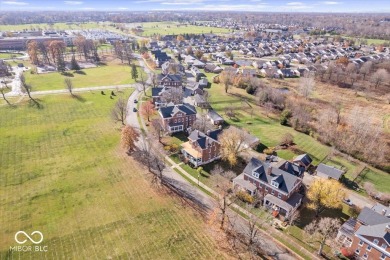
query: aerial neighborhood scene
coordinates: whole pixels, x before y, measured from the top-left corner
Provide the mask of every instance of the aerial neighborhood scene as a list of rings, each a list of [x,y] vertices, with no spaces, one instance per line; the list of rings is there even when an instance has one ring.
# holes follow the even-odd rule
[[[0,259],[325,259],[390,260],[390,2],[383,0],[362,1],[280,0],[223,1],[193,0],[92,1],[0,0]]]

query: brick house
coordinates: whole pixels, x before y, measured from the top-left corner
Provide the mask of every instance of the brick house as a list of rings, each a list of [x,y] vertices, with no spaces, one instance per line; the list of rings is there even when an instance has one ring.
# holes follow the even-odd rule
[[[182,87],[182,78],[180,74],[159,74],[157,77],[157,81],[158,85],[164,86],[167,87]]]
[[[188,137],[188,141],[182,144],[182,153],[187,160],[196,167],[209,163],[220,158],[220,143],[218,140],[218,135],[223,131],[219,129],[212,131],[207,131],[206,133],[196,130],[192,131]]]
[[[236,177],[233,181],[233,186],[235,190],[239,189],[244,190],[253,196],[257,194],[262,195],[265,207],[274,211],[278,215],[287,220],[291,214],[296,211],[301,204],[303,195],[299,194],[298,192],[302,185],[302,178],[285,171],[274,166],[269,163],[251,157],[251,159],[245,168],[242,174]]]
[[[390,208],[378,203],[371,208],[364,207],[356,219],[351,218],[340,227],[336,240],[341,243],[344,248],[347,248],[354,253],[355,259],[361,259],[365,260],[370,259],[390,260]]]
[[[158,110],[162,121],[162,125],[165,131],[171,134],[177,132],[187,131],[188,128],[192,126],[196,119],[196,111],[195,107],[186,103],[175,105],[168,105],[164,107],[160,107]]]

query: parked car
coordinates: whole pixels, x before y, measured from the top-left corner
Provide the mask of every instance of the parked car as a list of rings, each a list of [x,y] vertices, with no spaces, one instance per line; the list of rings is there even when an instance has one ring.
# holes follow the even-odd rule
[[[134,106],[133,111],[133,112],[137,112],[137,110]]]
[[[134,99],[134,103],[137,103],[138,102],[137,99]]]
[[[349,199],[343,199],[343,202],[348,205],[351,206],[353,205],[352,201]]]

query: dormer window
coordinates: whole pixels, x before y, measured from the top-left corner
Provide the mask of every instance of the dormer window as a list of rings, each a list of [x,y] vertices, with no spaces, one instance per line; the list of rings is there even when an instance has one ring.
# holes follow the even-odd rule
[[[254,171],[253,170],[252,174],[254,177],[259,178],[259,173]]]
[[[379,241],[378,239],[374,239],[373,243],[377,245],[378,245]]]
[[[279,183],[275,181],[271,181],[271,185],[274,187],[278,188],[279,187]]]

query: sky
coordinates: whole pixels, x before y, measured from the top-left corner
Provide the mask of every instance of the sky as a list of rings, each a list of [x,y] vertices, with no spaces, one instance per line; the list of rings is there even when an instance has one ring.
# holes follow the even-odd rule
[[[390,13],[390,0],[335,0],[331,1],[311,0],[248,0],[150,0],[67,0],[63,1],[57,0],[0,0],[0,11],[15,10],[54,10],[101,11],[146,11],[169,10],[198,11],[247,11],[270,12],[381,12]]]

